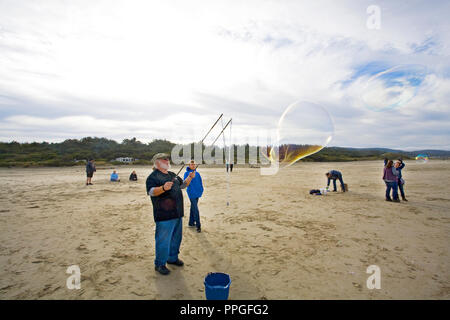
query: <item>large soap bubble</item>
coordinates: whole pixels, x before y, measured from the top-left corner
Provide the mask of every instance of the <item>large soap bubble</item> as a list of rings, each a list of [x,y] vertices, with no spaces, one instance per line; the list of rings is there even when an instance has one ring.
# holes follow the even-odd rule
[[[277,141],[271,147],[267,149],[268,157],[272,162],[277,161],[280,168],[289,166],[301,159],[318,152],[326,146],[331,140],[334,134],[334,125],[331,117],[325,108],[318,104],[305,101],[299,101],[288,106],[279,119],[277,130]]]
[[[415,97],[427,73],[426,68],[421,65],[399,65],[379,73],[369,78],[362,91],[361,98],[366,107],[374,111],[385,111],[404,105]]]
[[[427,163],[429,159],[428,155],[426,154],[421,154],[417,155],[415,159],[416,159],[417,162],[422,163]]]

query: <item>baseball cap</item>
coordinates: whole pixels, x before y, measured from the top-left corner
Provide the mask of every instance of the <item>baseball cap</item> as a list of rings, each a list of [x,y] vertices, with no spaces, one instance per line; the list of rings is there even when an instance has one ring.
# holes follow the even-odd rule
[[[159,159],[170,159],[170,156],[168,154],[164,153],[158,153],[153,156],[152,161],[154,162]]]

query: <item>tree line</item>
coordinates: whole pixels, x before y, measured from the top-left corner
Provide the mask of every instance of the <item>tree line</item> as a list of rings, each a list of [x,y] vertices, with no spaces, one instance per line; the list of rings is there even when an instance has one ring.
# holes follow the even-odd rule
[[[32,166],[71,166],[84,163],[88,158],[96,159],[97,164],[103,164],[114,163],[114,159],[121,157],[131,157],[139,160],[135,164],[148,164],[154,154],[161,152],[167,152],[171,150],[175,144],[169,141],[156,139],[149,143],[142,143],[135,138],[129,139],[125,139],[120,143],[104,138],[90,137],[86,137],[81,139],[69,139],[59,143],[38,142],[28,143],[19,143],[14,141],[9,143],[0,142],[0,166],[6,167],[19,166],[27,167]]]
[[[114,159],[121,157],[129,157],[137,159],[133,164],[149,165],[153,156],[157,153],[163,152],[170,154],[175,144],[166,140],[156,139],[149,143],[143,143],[135,138],[125,139],[120,143],[110,139],[94,137],[87,137],[80,139],[69,139],[59,143],[37,142],[30,143],[8,142],[0,142],[0,167],[7,167],[63,166],[71,166],[84,164],[87,159],[92,158],[96,160],[97,165],[108,164],[117,164]],[[316,161],[320,162],[331,161],[375,160],[386,158],[392,159],[397,158],[409,159],[413,158],[413,153],[386,149],[363,149],[331,147],[323,149],[319,152],[301,160],[302,161]],[[245,144],[246,152],[246,159],[248,159],[249,146]],[[237,154],[235,150],[235,163]]]

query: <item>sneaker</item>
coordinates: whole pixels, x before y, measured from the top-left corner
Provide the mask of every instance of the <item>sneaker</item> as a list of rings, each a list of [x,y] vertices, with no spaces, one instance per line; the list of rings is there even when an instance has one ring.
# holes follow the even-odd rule
[[[391,201],[395,202],[400,202],[400,200],[398,199],[395,199]]]
[[[188,224],[188,227],[195,227],[195,224]]]
[[[386,201],[392,202],[392,199],[388,198],[386,198]]]
[[[404,201],[409,201],[404,197],[401,199]]]
[[[164,265],[162,266],[155,266],[155,270],[159,272],[160,274],[164,275],[168,275],[170,272],[170,270]]]
[[[169,262],[169,261],[166,263],[178,266],[180,266],[180,267],[184,265],[184,262],[182,260],[178,259],[177,260],[173,262]]]
[[[201,232],[201,228],[199,228],[201,227],[197,228],[197,232],[200,233]]]

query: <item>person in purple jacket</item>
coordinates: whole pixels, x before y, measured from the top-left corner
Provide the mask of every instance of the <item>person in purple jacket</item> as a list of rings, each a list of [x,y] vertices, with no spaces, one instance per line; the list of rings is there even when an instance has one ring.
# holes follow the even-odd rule
[[[392,160],[388,160],[385,167],[384,168],[382,179],[383,179],[386,185],[386,201],[400,202],[398,195],[398,172],[396,168],[395,169],[394,164]],[[392,189],[392,190],[393,195],[391,200],[390,194],[390,190]]]
[[[398,159],[398,160],[394,165],[398,174],[397,177],[397,184],[403,201],[408,201],[406,198],[404,190],[404,186],[405,182],[403,178],[402,177],[402,170],[405,166],[405,164],[402,159]],[[385,167],[388,161],[388,160],[386,157],[384,160]]]

